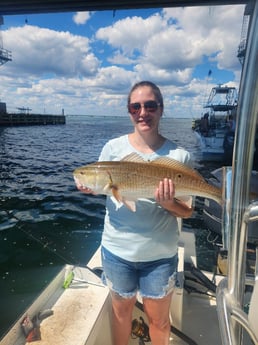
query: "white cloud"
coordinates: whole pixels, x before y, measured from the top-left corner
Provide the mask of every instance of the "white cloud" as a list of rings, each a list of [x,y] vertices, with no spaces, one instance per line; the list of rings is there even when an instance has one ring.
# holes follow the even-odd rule
[[[152,35],[161,30],[163,25],[161,17],[157,14],[150,17],[146,19],[139,17],[134,16],[123,19],[116,22],[111,26],[100,28],[96,33],[96,38],[99,40],[103,40],[113,47],[121,49],[126,55],[132,56],[135,51],[142,51],[146,43]]]
[[[90,19],[91,15],[91,13],[89,12],[77,12],[73,17],[73,21],[78,25],[82,25],[86,24],[86,22]]]
[[[225,6],[203,7],[189,7],[177,9],[164,9],[164,16],[168,21],[175,17],[177,22],[176,26],[182,29],[184,37],[181,45],[185,44],[189,46],[189,38],[192,42],[191,45],[194,54],[200,58],[203,54],[216,57],[212,59],[220,64],[218,67],[222,69],[226,68],[239,69],[239,64],[236,55],[238,46],[240,39],[244,7],[243,5],[236,6]]]
[[[118,65],[131,65],[135,63],[135,60],[129,58],[125,55],[118,51],[116,51],[113,56],[112,56],[107,59],[111,64]]]
[[[112,62],[123,61],[122,56],[129,63],[133,61],[135,65],[134,69],[143,77],[151,77],[165,84],[169,81],[178,85],[183,83],[187,84],[191,79],[191,75],[195,66],[202,63],[205,55],[210,60],[210,64],[217,64],[218,68],[231,70],[238,78],[241,67],[236,56],[237,48],[239,43],[244,6],[218,6],[214,7],[199,7],[177,8],[164,9],[162,14],[153,15],[146,19],[134,16],[123,19],[116,22],[111,26],[104,27],[98,30],[95,38],[105,41],[110,47],[114,48],[113,57],[108,60]]]
[[[143,63],[135,66],[136,75],[138,75],[138,79],[144,79],[155,80],[155,82],[161,85],[166,85],[168,84],[176,86],[185,85],[189,83],[191,79],[192,73],[192,69],[186,68],[181,70],[177,69],[178,70],[172,69],[167,69],[155,67],[150,63]]]
[[[186,35],[186,33],[182,30],[178,30],[174,27],[170,27],[160,33],[151,37],[146,45],[144,53],[144,59],[153,65],[153,67],[164,68],[168,70],[180,70],[186,68],[193,67],[197,64],[201,62],[201,58],[202,56],[200,51],[198,48],[199,44],[198,41],[193,41],[191,37]]]
[[[31,75],[39,76],[56,75],[64,76],[79,75],[87,76],[96,73],[99,64],[98,60],[91,51],[88,38],[82,36],[74,35],[69,32],[61,32],[29,25],[21,27],[15,27],[10,29],[5,32],[6,41],[12,51],[13,61],[7,65],[6,71],[10,73],[17,73],[25,75],[28,74],[31,78]]]
[[[89,12],[79,12],[72,18],[77,25],[89,23],[91,28],[99,27],[93,37],[87,37],[78,25],[76,34],[67,31],[44,28],[29,25],[8,28],[4,33],[5,48],[12,50],[13,60],[1,68],[1,79],[0,90],[1,100],[14,107],[28,106],[35,111],[42,112],[44,108],[47,112],[60,113],[63,107],[67,113],[80,114],[110,114],[117,115],[126,113],[125,108],[127,93],[133,83],[142,79],[152,80],[160,85],[164,95],[166,113],[175,116],[195,116],[201,113],[205,95],[213,85],[211,80],[207,81],[205,77],[193,77],[196,65],[200,65],[205,57],[214,66],[222,70],[227,69],[232,77],[226,79],[227,84],[238,86],[241,68],[236,56],[241,30],[243,6],[219,6],[215,7],[195,7],[166,9],[145,19],[138,16],[128,17],[116,21],[116,17],[111,19],[112,25],[101,26],[101,20],[91,25],[91,20],[98,18],[98,12],[92,18]],[[217,77],[213,71],[212,78]]]

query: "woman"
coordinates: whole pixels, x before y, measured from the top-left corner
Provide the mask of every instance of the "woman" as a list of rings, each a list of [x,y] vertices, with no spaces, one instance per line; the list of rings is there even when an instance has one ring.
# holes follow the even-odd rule
[[[168,345],[170,332],[169,310],[173,289],[175,284],[177,267],[178,225],[176,217],[186,218],[191,216],[192,208],[186,203],[174,198],[175,188],[172,180],[165,178],[159,184],[153,194],[153,199],[139,199],[136,203],[136,212],[132,212],[124,205],[118,204],[114,197],[107,198],[104,228],[102,239],[102,261],[104,273],[104,280],[111,290],[113,313],[113,327],[114,345],[127,345],[131,332],[132,313],[138,290],[142,298],[145,312],[149,322],[149,329],[152,345]],[[120,160],[132,152],[136,152],[145,160],[151,161],[160,156],[167,156],[178,160],[186,164],[190,164],[190,157],[189,153],[164,137],[159,132],[159,124],[163,111],[163,97],[158,87],[150,82],[144,81],[134,85],[128,96],[128,111],[135,130],[131,133],[109,141],[102,150],[99,160],[104,161]],[[85,193],[90,193],[90,189],[84,189]],[[79,185],[79,190],[83,190]]]

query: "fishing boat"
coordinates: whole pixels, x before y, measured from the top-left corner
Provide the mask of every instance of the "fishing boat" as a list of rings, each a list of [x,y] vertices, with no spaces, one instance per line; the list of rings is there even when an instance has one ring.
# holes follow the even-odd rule
[[[251,173],[254,150],[255,130],[258,120],[258,71],[257,67],[258,45],[258,1],[251,1],[251,16],[237,110],[238,121],[236,126],[232,167],[223,169],[223,201],[222,218],[223,252],[227,252],[227,275],[198,271],[195,250],[195,238],[192,232],[182,227],[179,249],[179,261],[178,270],[180,283],[174,292],[171,308],[171,344],[240,345],[258,344],[258,329],[257,325],[258,311],[258,267],[257,262],[253,275],[246,275],[246,251],[249,225],[258,219],[258,201],[249,201]],[[17,321],[0,341],[1,345],[23,345],[28,343],[30,335],[35,337],[34,344],[45,345],[112,345],[111,308],[109,290],[102,285],[99,275],[101,271],[99,249],[85,267],[65,266],[36,300]],[[161,1],[148,1],[132,0],[128,3],[122,2],[97,1],[92,2],[70,1],[63,0],[52,2],[40,0],[20,1],[18,8],[16,0],[3,1],[2,12],[10,14],[24,11],[29,12],[67,10],[90,10],[115,8],[127,8],[155,6],[175,6],[208,5],[240,3],[242,1],[175,1],[171,2]],[[134,309],[132,324],[132,334],[129,344],[151,344],[148,333],[148,323],[139,297]],[[254,232],[252,241],[256,249],[256,259],[258,252],[258,234]]]
[[[203,208],[203,219],[208,229],[217,234],[222,235],[222,206],[212,200],[205,198]],[[251,176],[250,187],[250,197],[252,201],[258,198],[258,171],[252,170]],[[220,187],[222,186],[223,176],[223,168],[218,168],[211,173],[213,177],[209,178],[209,183],[215,186]],[[255,236],[257,231],[258,223],[256,220],[255,222],[251,223],[249,227],[249,232],[248,237],[249,235],[251,242],[253,234]]]
[[[203,160],[210,160],[215,161],[222,160],[225,162],[231,161],[232,157],[235,133],[235,127],[238,97],[236,88],[222,85],[217,86],[212,88],[207,102],[204,107],[206,111],[202,118],[197,120],[193,120],[192,124],[192,128],[196,136],[202,155]]]

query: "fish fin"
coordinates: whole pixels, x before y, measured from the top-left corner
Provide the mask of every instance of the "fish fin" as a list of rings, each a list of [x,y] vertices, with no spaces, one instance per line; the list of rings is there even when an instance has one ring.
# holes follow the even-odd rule
[[[175,199],[176,199],[180,202],[182,202],[190,208],[192,207],[193,201],[193,197],[191,196],[184,195],[180,196],[181,195],[175,197]]]
[[[133,162],[140,163],[152,164],[159,165],[165,165],[166,167],[177,168],[183,171],[191,171],[192,174],[197,178],[205,181],[205,180],[196,170],[189,167],[183,163],[180,162],[172,158],[163,156],[155,159],[151,161],[147,161],[143,159],[140,155],[134,152],[124,157],[121,161]]]
[[[133,162],[142,163],[147,163],[139,154],[135,153],[132,153],[124,157],[121,161]]]
[[[176,160],[169,157],[166,157],[162,156],[164,157],[159,157],[149,163],[157,165],[162,165],[168,167],[175,168],[173,169],[178,169],[183,172],[181,173],[187,172],[191,172],[194,176],[195,177],[204,181],[206,180],[194,169]]]
[[[103,191],[106,192],[108,192],[111,188],[112,190],[112,185],[109,183],[108,183],[104,186]]]
[[[136,212],[136,205],[134,201],[130,201],[124,198],[123,197],[122,201],[125,206],[130,210],[133,212]]]
[[[114,198],[115,198],[118,203],[120,203],[124,204],[127,208],[133,212],[136,212],[136,208],[135,201],[131,200],[127,200],[126,198],[122,197],[121,196],[119,193],[118,187],[114,185],[112,186],[109,185],[109,188],[111,188],[112,194]]]
[[[119,193],[118,187],[114,185],[109,185],[109,187],[111,190],[112,194],[117,201],[121,203],[122,201],[123,203],[123,201]]]

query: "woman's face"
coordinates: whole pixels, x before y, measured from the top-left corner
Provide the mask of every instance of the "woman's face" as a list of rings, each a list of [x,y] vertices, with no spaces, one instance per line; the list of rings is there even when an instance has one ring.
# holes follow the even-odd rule
[[[156,99],[151,87],[147,86],[142,86],[133,91],[131,95],[129,110],[131,120],[134,126],[138,131],[145,132],[156,130],[158,130],[159,121],[162,115],[162,107],[160,107]]]

